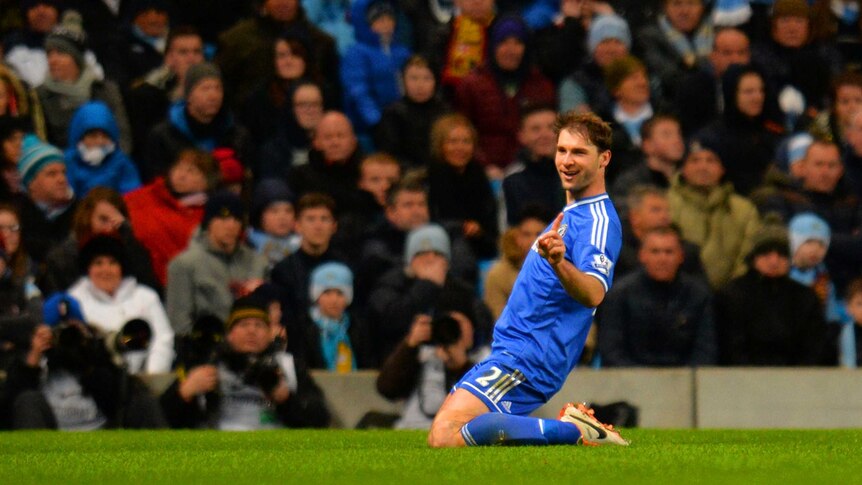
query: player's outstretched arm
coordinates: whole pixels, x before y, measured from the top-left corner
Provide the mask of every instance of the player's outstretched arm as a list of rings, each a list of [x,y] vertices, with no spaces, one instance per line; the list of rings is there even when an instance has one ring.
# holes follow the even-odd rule
[[[564,241],[558,230],[564,214],[560,213],[554,221],[550,230],[539,237],[538,242],[538,253],[549,262],[569,295],[574,299],[586,307],[591,308],[598,306],[605,297],[605,288],[598,279],[579,270],[564,257],[566,249]]]

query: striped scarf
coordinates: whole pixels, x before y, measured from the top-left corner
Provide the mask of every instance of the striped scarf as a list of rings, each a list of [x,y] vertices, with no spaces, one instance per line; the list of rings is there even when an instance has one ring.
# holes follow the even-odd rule
[[[709,55],[712,49],[714,36],[714,31],[712,25],[708,22],[702,22],[695,32],[692,38],[677,30],[670,24],[665,15],[661,15],[658,20],[658,24],[665,37],[682,59],[687,67],[691,67],[695,65],[698,59],[705,58]]]

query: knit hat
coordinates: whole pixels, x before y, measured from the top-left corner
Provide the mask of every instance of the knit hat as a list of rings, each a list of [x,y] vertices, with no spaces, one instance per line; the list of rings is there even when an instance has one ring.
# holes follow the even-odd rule
[[[720,154],[721,145],[718,137],[710,136],[707,134],[701,134],[692,138],[688,146],[688,152],[683,162],[688,159],[688,156],[700,151],[707,150],[711,151],[716,155],[720,162],[722,162]]]
[[[756,256],[766,254],[775,251],[788,258],[790,257],[788,232],[779,215],[775,213],[769,213],[763,218],[761,229],[753,236],[752,247],[747,256],[746,260],[750,264]]]
[[[84,55],[86,48],[86,42],[87,36],[83,28],[83,20],[80,14],[76,11],[72,10],[68,10],[63,15],[61,22],[55,26],[46,38],[44,45],[46,51],[54,50],[71,55],[79,68],[83,69],[85,64]]]
[[[604,75],[606,86],[612,94],[626,78],[635,73],[642,70],[645,71],[646,67],[642,61],[632,55],[628,55],[610,63],[604,70]]]
[[[599,44],[603,41],[609,39],[617,39],[624,43],[628,49],[630,49],[632,40],[629,27],[624,18],[614,14],[600,15],[591,22],[588,39],[588,43],[589,53],[593,53]]]
[[[21,158],[18,162],[18,170],[21,177],[21,184],[25,191],[29,185],[42,169],[48,165],[54,163],[61,163],[65,165],[65,160],[62,152],[54,146],[42,141],[36,136],[32,134],[29,134],[24,137],[22,148]]]
[[[128,14],[129,14],[128,18],[133,20],[141,13],[150,10],[154,10],[162,12],[170,12],[170,8],[167,0],[134,0],[130,6]]]
[[[125,274],[125,269],[127,262],[127,256],[124,244],[117,234],[101,234],[93,237],[86,241],[79,251],[79,256],[78,261],[81,274],[87,274],[90,266],[97,257],[104,256],[109,256],[115,259],[120,265],[122,273]]]
[[[507,39],[513,37],[525,44],[526,44],[529,38],[529,31],[527,26],[519,16],[511,15],[506,15],[495,21],[491,28],[489,39],[490,51],[493,52],[497,46]]]
[[[831,230],[829,224],[824,220],[815,214],[808,212],[804,212],[798,214],[791,219],[788,225],[789,233],[790,248],[791,254],[795,254],[796,252],[803,243],[813,240],[822,242],[828,249],[831,239]]]
[[[309,291],[312,302],[316,302],[323,293],[328,290],[336,289],[342,292],[347,300],[347,304],[350,305],[353,299],[353,275],[350,269],[346,265],[336,262],[328,262],[321,265],[314,269],[310,277],[310,286]]]
[[[219,165],[220,179],[222,183],[226,184],[241,183],[243,180],[244,170],[241,162],[237,159],[236,154],[234,149],[226,147],[220,147],[212,150],[212,156]]]
[[[788,143],[787,150],[787,163],[788,167],[805,158],[808,149],[814,140],[811,134],[805,133],[801,133],[791,137]]]
[[[194,65],[188,68],[184,82],[184,97],[187,98],[196,85],[206,79],[215,78],[222,82],[222,75],[218,67],[214,64],[210,62],[203,62]]]
[[[418,253],[431,251],[436,252],[444,256],[447,260],[451,258],[451,248],[449,236],[443,228],[436,224],[427,224],[427,225],[414,229],[409,233],[406,240],[404,257],[405,263],[409,263]]]
[[[246,318],[257,318],[269,323],[269,313],[267,307],[263,305],[259,299],[249,296],[245,296],[235,300],[233,304],[225,326],[228,331],[239,321]]]
[[[286,202],[291,204],[295,203],[294,196],[285,182],[279,179],[265,179],[260,181],[254,191],[252,202],[252,207],[250,220],[253,227],[260,227],[260,219],[264,211],[272,204],[278,202]]]
[[[774,19],[787,16],[802,17],[808,18],[810,14],[810,8],[808,4],[805,0],[776,0],[772,9],[772,18]]]
[[[378,0],[370,3],[370,4],[366,10],[366,19],[369,25],[382,16],[387,15],[393,18],[396,18],[396,12],[394,6],[387,0]]]
[[[222,191],[208,198],[204,208],[204,214],[201,223],[201,228],[206,230],[213,218],[220,217],[232,217],[244,223],[245,210],[241,199],[236,195],[227,191]]]
[[[44,301],[42,309],[44,323],[53,327],[64,321],[73,320],[84,322],[85,320],[80,304],[76,299],[67,293],[63,292],[58,292],[53,294]]]

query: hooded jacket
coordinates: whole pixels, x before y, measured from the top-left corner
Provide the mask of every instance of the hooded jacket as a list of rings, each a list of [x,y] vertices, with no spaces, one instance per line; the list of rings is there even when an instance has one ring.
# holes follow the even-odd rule
[[[99,100],[83,104],[71,119],[69,131],[69,146],[64,153],[69,183],[79,197],[83,197],[92,187],[105,186],[124,194],[140,187],[141,183],[137,170],[133,162],[119,146],[119,130],[116,119],[108,106]],[[99,165],[91,165],[83,160],[77,146],[88,132],[96,129],[106,132],[115,146],[114,151],[107,155]]]

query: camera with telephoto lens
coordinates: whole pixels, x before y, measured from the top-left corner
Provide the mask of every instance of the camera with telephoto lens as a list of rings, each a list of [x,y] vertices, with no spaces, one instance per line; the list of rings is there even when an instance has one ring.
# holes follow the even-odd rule
[[[447,314],[432,319],[431,324],[431,344],[439,346],[449,346],[459,341],[461,337],[461,327],[459,321]]]
[[[127,321],[120,330],[108,334],[105,339],[106,347],[115,357],[117,365],[125,365],[128,372],[135,374],[143,371],[152,339],[152,329],[146,320],[138,318]]]
[[[269,394],[276,388],[281,379],[282,373],[274,354],[271,352],[265,352],[261,354],[251,354],[235,352],[227,350],[221,357],[222,360],[232,372],[239,376],[242,381],[247,385],[260,388],[263,392]]]

